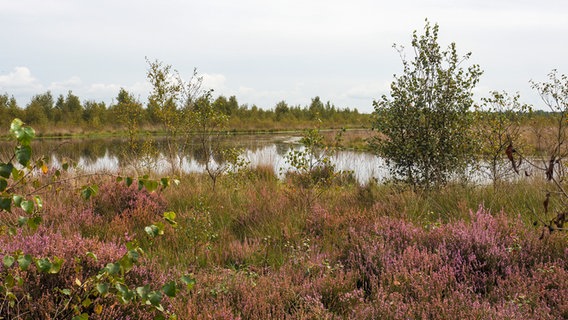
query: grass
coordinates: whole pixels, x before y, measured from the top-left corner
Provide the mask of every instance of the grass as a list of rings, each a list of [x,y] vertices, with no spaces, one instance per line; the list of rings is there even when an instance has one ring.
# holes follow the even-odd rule
[[[198,282],[192,291],[183,293],[167,305],[183,319],[325,319],[348,318],[377,319],[559,319],[568,317],[568,262],[568,234],[560,232],[548,233],[539,241],[543,228],[533,226],[535,212],[541,212],[546,182],[534,180],[488,186],[454,185],[428,193],[418,193],[392,185],[371,183],[364,186],[347,182],[330,184],[308,207],[302,199],[308,192],[290,181],[280,181],[268,166],[234,176],[224,176],[213,191],[207,176],[194,174],[183,177],[180,185],[155,194],[107,182],[102,184],[98,195],[88,202],[82,202],[72,188],[45,196],[46,207],[42,233],[53,239],[55,254],[64,253],[62,242],[72,238],[91,241],[87,247],[95,251],[93,240],[101,247],[118,245],[133,237],[140,238],[148,254],[146,264],[157,283],[167,274],[192,273]],[[151,241],[144,237],[143,227],[157,219],[164,210],[176,211],[179,228],[168,228],[164,237]],[[0,237],[0,252],[16,246],[6,234]],[[558,210],[561,204],[557,202],[550,206]]]

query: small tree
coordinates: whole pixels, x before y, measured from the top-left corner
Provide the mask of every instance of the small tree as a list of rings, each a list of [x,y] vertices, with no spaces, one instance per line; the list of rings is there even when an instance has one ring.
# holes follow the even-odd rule
[[[155,119],[160,122],[166,135],[167,155],[170,161],[172,168],[172,173],[181,173],[181,169],[182,155],[186,152],[190,140],[190,136],[194,125],[191,118],[191,111],[196,101],[202,97],[204,93],[201,89],[202,81],[202,77],[197,75],[197,70],[195,69],[189,81],[185,81],[177,71],[172,71],[171,65],[165,65],[161,62],[147,60],[149,67],[147,73],[147,77],[152,86],[152,91],[149,97],[148,108],[150,113],[150,117]]]
[[[289,194],[295,202],[307,209],[311,208],[315,200],[321,196],[332,184],[336,179],[350,173],[343,171],[337,171],[335,166],[332,162],[332,155],[341,149],[341,142],[344,129],[340,130],[335,137],[334,144],[328,144],[318,128],[305,130],[300,142],[303,148],[290,150],[285,156],[285,161],[291,168],[286,173],[287,179],[291,182],[292,188]]]
[[[493,183],[494,187],[504,178],[513,173],[519,174],[521,162],[514,157],[513,153],[519,152],[523,145],[521,131],[521,123],[522,117],[527,116],[531,110],[531,106],[521,103],[519,93],[514,96],[510,96],[505,92],[492,91],[489,98],[482,98],[483,106],[476,111],[476,115],[474,132],[480,143],[479,156],[481,157],[482,163],[486,165]]]
[[[453,174],[463,173],[474,156],[474,147],[472,143],[470,127],[472,119],[470,109],[473,105],[472,92],[482,72],[477,64],[464,69],[460,65],[471,56],[470,52],[462,57],[458,56],[454,42],[443,52],[438,43],[438,25],[431,26],[427,20],[423,35],[413,34],[412,46],[415,54],[414,61],[408,61],[403,53],[403,47],[396,47],[401,56],[404,69],[402,76],[396,76],[391,86],[391,98],[383,95],[381,99],[373,103],[375,108],[373,127],[381,134],[371,140],[371,146],[377,153],[385,158],[395,179],[425,189],[445,184]]]
[[[117,104],[112,107],[114,115],[120,124],[126,128],[128,137],[128,147],[133,155],[137,155],[137,145],[136,140],[143,111],[142,104],[135,99],[134,96],[123,88],[121,88],[117,97]]]
[[[532,86],[539,94],[543,102],[555,117],[555,125],[542,136],[539,137],[538,148],[544,151],[536,156],[536,160],[532,158],[522,157],[533,168],[544,173],[544,177],[553,185],[544,190],[545,196],[543,203],[544,214],[534,214],[538,220],[535,224],[539,222],[551,232],[555,230],[568,230],[565,226],[568,222],[568,186],[566,183],[566,173],[564,161],[568,155],[568,75],[558,75],[557,71],[555,69],[548,75],[549,81],[540,83],[531,81]],[[552,205],[551,197],[558,197],[559,203],[557,206]]]
[[[189,110],[190,122],[194,125],[197,142],[203,153],[206,172],[212,181],[213,189],[215,188],[218,177],[227,171],[228,167],[223,156],[229,151],[221,146],[221,136],[224,132],[228,123],[229,117],[221,111],[215,108],[212,102],[212,89],[197,100]],[[216,157],[220,161],[213,163]]]

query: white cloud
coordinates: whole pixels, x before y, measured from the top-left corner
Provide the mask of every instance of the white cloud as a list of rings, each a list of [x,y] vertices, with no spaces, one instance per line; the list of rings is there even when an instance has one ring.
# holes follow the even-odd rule
[[[4,75],[0,75],[0,88],[5,89],[15,89],[28,91],[41,90],[41,85],[37,79],[33,76],[30,70],[26,67],[15,67],[12,72]]]
[[[151,89],[151,86],[149,82],[137,82],[131,85],[123,85],[112,83],[95,83],[88,86],[85,90],[87,94],[89,99],[97,99],[102,100],[110,104],[120,91],[121,88],[126,89],[125,90],[134,95],[134,97],[144,104]]]
[[[82,84],[82,81],[80,77],[76,76],[72,76],[71,78],[62,81],[58,81],[52,82],[49,86],[49,90],[56,91],[66,91],[80,89]]]
[[[378,99],[381,95],[389,93],[390,88],[390,84],[389,80],[384,82],[374,82],[366,83],[352,87],[345,94],[346,98],[359,99],[369,100]]]
[[[440,42],[445,47],[449,42],[456,41],[459,53],[473,52],[472,62],[479,63],[486,72],[481,79],[487,87],[532,93],[526,82],[532,78],[542,78],[553,68],[567,74],[567,42],[561,41],[568,30],[568,0],[550,0],[538,2],[526,0],[466,0],[462,1],[436,0],[383,2],[370,0],[356,0],[349,2],[338,0],[276,0],[272,1],[244,0],[238,2],[222,0],[196,1],[167,0],[141,4],[133,0],[92,2],[57,0],[20,0],[16,1],[0,1],[0,28],[13,31],[0,34],[0,43],[11,43],[3,49],[0,64],[0,93],[6,91],[23,100],[46,90],[64,94],[70,89],[82,99],[112,100],[121,86],[144,100],[151,89],[144,79],[143,56],[159,57],[174,67],[190,71],[194,65],[205,71],[203,89],[215,89],[214,95],[236,95],[239,102],[269,108],[282,99],[291,104],[306,104],[315,94],[340,106],[370,108],[371,101],[388,92],[392,74],[401,72],[401,66],[390,44],[397,43],[409,47],[413,30],[422,30],[425,18],[440,25]]]
[[[201,75],[203,78],[203,88],[207,90],[208,89],[212,89],[216,91],[223,91],[227,89],[226,86],[226,78],[224,75],[220,74],[209,74],[205,73]]]

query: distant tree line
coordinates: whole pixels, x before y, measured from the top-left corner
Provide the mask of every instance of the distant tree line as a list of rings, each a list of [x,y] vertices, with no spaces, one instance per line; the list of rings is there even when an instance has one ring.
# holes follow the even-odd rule
[[[151,102],[144,104],[137,99],[133,94],[122,88],[111,105],[107,105],[103,102],[88,100],[82,102],[80,98],[69,91],[66,96],[62,95],[54,97],[50,91],[33,96],[28,104],[24,107],[18,106],[16,99],[5,93],[0,96],[0,126],[7,127],[14,118],[20,118],[27,124],[46,131],[57,128],[80,128],[87,131],[108,130],[128,130],[129,125],[133,125],[150,130],[155,129],[159,130],[160,124],[159,112]],[[239,104],[235,96],[226,97],[221,95],[211,102],[213,109],[221,112],[230,117],[231,129],[246,129],[250,128],[265,129],[291,124],[299,125],[320,121],[324,124],[335,124],[361,126],[368,126],[369,115],[359,113],[357,109],[343,108],[338,108],[330,102],[324,102],[317,96],[311,99],[311,103],[306,106],[292,106],[284,101],[278,102],[274,108],[266,110],[253,105]]]

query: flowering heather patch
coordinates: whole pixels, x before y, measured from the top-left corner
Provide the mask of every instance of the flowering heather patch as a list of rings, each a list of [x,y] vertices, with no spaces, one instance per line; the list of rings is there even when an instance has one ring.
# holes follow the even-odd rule
[[[118,215],[125,216],[131,216],[135,215],[142,209],[150,214],[159,216],[166,210],[166,203],[163,197],[157,193],[150,193],[145,189],[139,190],[136,185],[127,186],[123,183],[106,182],[99,187],[99,194],[93,198],[93,209],[94,213],[111,219]]]
[[[82,232],[89,234],[98,234],[101,239],[109,239],[114,240],[121,237],[126,233],[130,233],[142,230],[146,226],[161,218],[167,207],[165,199],[159,193],[150,193],[144,189],[139,190],[137,186],[132,185],[129,187],[123,183],[105,182],[99,188],[99,193],[93,197],[90,205],[86,207],[80,215],[82,220],[79,224],[83,225]],[[101,222],[92,224],[87,222],[95,222],[99,221]]]
[[[314,207],[315,220],[308,222],[308,233],[317,230],[309,244],[309,250],[299,245],[285,245],[286,261],[278,268],[241,265],[236,269],[197,270],[198,285],[183,304],[177,304],[178,313],[191,313],[193,318],[248,319],[266,318],[279,319],[500,319],[568,319],[568,254],[566,234],[554,233],[543,240],[538,240],[539,232],[502,213],[494,215],[482,208],[471,214],[468,222],[460,220],[426,229],[403,219],[383,216],[371,217],[368,212],[355,214],[350,217],[319,207]],[[327,237],[343,233],[347,239],[331,242],[341,247],[321,247]],[[248,252],[232,253],[244,261]],[[241,250],[239,246],[228,246],[229,250]],[[327,223],[325,216],[333,222]],[[344,221],[354,222],[351,226]]]

